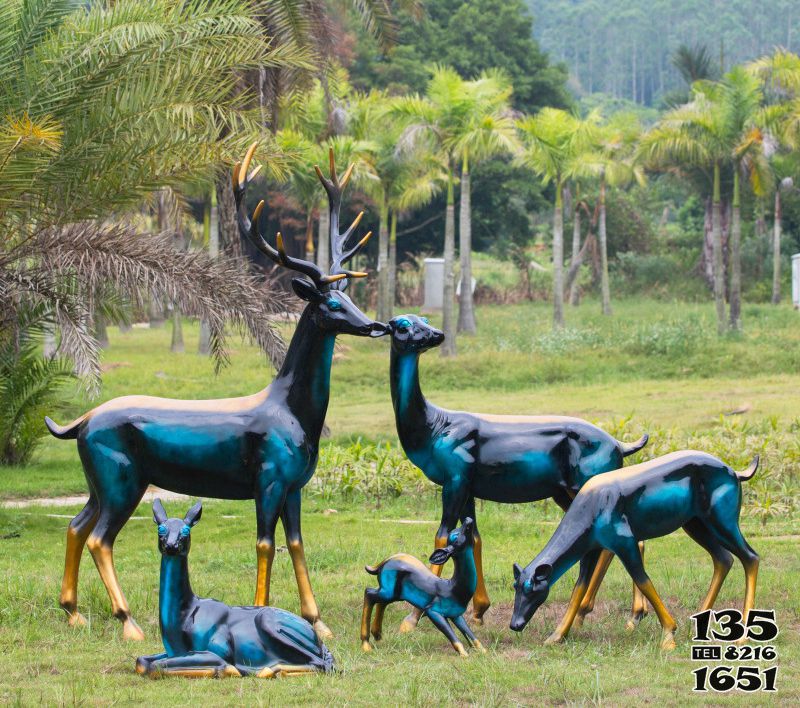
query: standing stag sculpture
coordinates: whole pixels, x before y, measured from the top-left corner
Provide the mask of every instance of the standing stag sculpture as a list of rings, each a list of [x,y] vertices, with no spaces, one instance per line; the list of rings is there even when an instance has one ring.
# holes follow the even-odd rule
[[[269,605],[270,576],[275,550],[274,534],[279,516],[282,520],[297,581],[302,615],[322,638],[332,635],[321,619],[309,578],[301,532],[301,490],[315,472],[320,438],[329,401],[330,375],[335,338],[339,333],[377,337],[386,333],[385,326],[368,319],[344,292],[350,278],[367,276],[343,267],[366,244],[371,232],[348,250],[346,244],[361,219],[361,213],[344,233],[339,233],[339,215],[342,193],[352,173],[352,165],[339,180],[330,152],[330,179],[315,168],[329,198],[332,269],[327,275],[313,263],[287,255],[279,232],[276,249],[266,242],[257,227],[263,199],[248,220],[244,208],[244,195],[258,168],[248,176],[248,168],[257,145],[253,144],[232,172],[239,232],[272,261],[305,277],[292,279],[293,292],[307,302],[288,349],[284,363],[271,385],[252,396],[212,400],[177,400],[143,396],[128,396],[110,400],[62,427],[46,417],[46,424],[55,438],[76,439],[90,494],[87,504],[69,525],[60,602],[73,626],[86,623],[77,609],[78,572],[83,546],[87,545],[110,597],[114,616],[123,621],[123,636],[129,639],[145,638],[132,616],[113,564],[113,543],[150,484],[183,494],[226,499],[255,499],[257,522],[257,577],[255,605]]]
[[[443,547],[459,519],[476,518],[475,498],[504,503],[522,503],[551,498],[565,511],[586,480],[623,466],[623,458],[641,449],[648,441],[648,435],[631,444],[622,443],[601,429],[581,419],[561,416],[523,416],[491,415],[447,410],[433,405],[423,396],[419,381],[419,358],[421,353],[442,343],[444,335],[421,317],[405,315],[393,318],[388,325],[391,332],[390,385],[399,439],[407,456],[433,482],[442,486],[442,517],[435,541],[437,549]],[[473,617],[479,624],[490,604],[482,570],[482,546],[476,519],[473,532],[478,585],[473,599]],[[580,592],[595,571],[597,558],[581,559],[581,568],[573,599],[579,595],[585,601],[581,608],[582,615],[591,611],[594,596]],[[631,622],[637,623],[647,610],[644,598],[635,588]],[[422,614],[417,608],[405,618],[400,631],[412,631]],[[550,638],[551,643],[563,640],[571,623],[563,622]],[[441,573],[440,565],[433,572]]]

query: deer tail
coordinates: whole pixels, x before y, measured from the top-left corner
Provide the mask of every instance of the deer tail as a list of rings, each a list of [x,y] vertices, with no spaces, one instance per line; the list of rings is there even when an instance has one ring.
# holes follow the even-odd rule
[[[752,478],[757,470],[759,466],[760,457],[757,454],[753,459],[748,467],[744,470],[740,472],[735,472],[737,478],[741,481],[746,481]]]
[[[50,433],[55,437],[61,439],[75,439],[78,435],[81,423],[83,423],[86,418],[86,414],[85,414],[66,425],[62,426],[57,424],[50,418],[45,416],[45,423]]]
[[[640,439],[632,443],[628,443],[618,442],[622,451],[622,456],[625,457],[632,455],[642,449],[649,442],[649,435],[645,433]]]
[[[365,565],[364,568],[367,573],[373,575],[378,575],[380,571],[384,564],[384,561],[375,566]]]

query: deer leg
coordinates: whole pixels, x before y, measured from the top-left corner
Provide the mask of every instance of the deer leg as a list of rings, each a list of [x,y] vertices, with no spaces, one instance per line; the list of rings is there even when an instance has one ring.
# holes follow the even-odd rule
[[[451,619],[456,627],[465,637],[472,647],[476,650],[482,653],[486,653],[486,650],[470,628],[465,620],[463,615],[460,615]]]
[[[633,596],[631,610],[631,615],[626,624],[626,629],[630,631],[634,630],[639,623],[647,614],[647,600],[635,583],[633,584]],[[645,544],[643,541],[639,541],[638,546],[641,557],[644,558]]]
[[[369,640],[370,634],[370,620],[374,604],[376,603],[378,591],[372,588],[367,588],[364,593],[364,598],[362,611],[361,630],[360,636],[362,644],[362,650],[368,652],[372,650]]]
[[[472,611],[473,621],[478,625],[483,625],[483,616],[491,604],[485,584],[482,563],[482,543],[478,528],[475,507],[475,503],[474,496],[470,496],[465,505],[464,509],[460,515],[460,520],[463,525],[467,517],[472,518],[474,522],[473,539],[473,550],[477,576],[477,583],[475,592],[472,601]]]
[[[468,656],[463,644],[459,641],[452,628],[445,617],[436,612],[429,610],[425,612],[432,622],[448,639],[456,652],[463,657]]]
[[[128,604],[119,582],[113,560],[113,544],[119,532],[140,502],[145,489],[143,485],[135,489],[129,489],[117,494],[116,499],[122,499],[123,503],[114,506],[108,505],[104,499],[100,499],[100,512],[96,523],[87,540],[87,545],[111,600],[113,615],[123,622],[123,638],[130,640],[144,640],[144,634],[131,615]]]
[[[275,530],[281,509],[285,500],[286,492],[283,486],[273,482],[258,489],[255,495],[257,523],[257,542],[256,546],[257,562],[257,578],[254,605],[259,606],[269,606],[271,573],[275,552]]]
[[[97,499],[92,494],[83,509],[71,522],[67,531],[64,573],[59,601],[68,616],[70,626],[82,626],[86,624],[85,618],[77,609],[77,591],[79,568],[83,549],[89,535],[96,524],[98,513]]]
[[[446,483],[442,490],[442,501],[443,509],[440,526],[435,537],[434,548],[438,549],[446,546],[449,533],[454,529],[467,500],[467,490],[465,484],[454,485]],[[415,629],[422,614],[422,610],[415,608],[402,621],[399,629],[400,633],[408,633]],[[442,575],[443,566],[430,565],[430,570],[438,577]]]
[[[597,592],[604,578],[610,564],[615,555],[606,549],[602,549],[600,557],[589,582],[586,592],[573,622],[573,626],[578,627],[582,625],[586,615],[593,611],[596,598]]]
[[[164,659],[169,655],[165,652],[154,654],[141,656],[137,658],[135,670],[139,675],[145,675],[150,672],[153,662],[157,660]]]
[[[288,549],[292,559],[295,574],[301,603],[301,616],[312,624],[317,635],[321,640],[332,638],[333,634],[321,619],[318,607],[312,589],[305,557],[301,529],[301,501],[300,488],[288,493],[281,515],[286,536]]]
[[[588,553],[581,559],[579,575],[572,594],[567,610],[557,628],[546,640],[544,644],[553,644],[562,642],[568,634],[586,593],[591,579],[596,569],[601,551],[599,549]]]
[[[711,555],[713,562],[713,573],[708,592],[700,607],[701,612],[712,608],[723,583],[733,563],[733,557],[716,539],[708,528],[698,519],[693,519],[683,527],[685,532]]]
[[[375,640],[378,641],[382,639],[382,626],[385,608],[387,603],[379,602],[375,606],[375,612],[371,627],[371,633]]]
[[[151,661],[147,674],[153,678],[158,678],[168,676],[179,676],[189,678],[207,678],[238,677],[242,675],[238,669],[211,651],[201,651],[199,652],[191,652],[185,655],[158,659]]]
[[[661,625],[663,630],[661,648],[665,650],[673,650],[675,647],[674,632],[677,626],[674,619],[666,608],[645,571],[639,546],[630,535],[626,540],[619,538],[620,543],[615,545],[614,552],[617,554],[639,589],[652,605]]]

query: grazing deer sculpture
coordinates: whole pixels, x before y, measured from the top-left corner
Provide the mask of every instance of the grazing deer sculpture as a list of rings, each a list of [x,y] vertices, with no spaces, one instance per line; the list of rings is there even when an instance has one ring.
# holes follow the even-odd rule
[[[65,567],[60,602],[73,626],[86,623],[77,609],[77,580],[83,545],[87,545],[110,597],[114,616],[122,621],[124,637],[143,640],[143,633],[132,617],[114,567],[112,551],[116,537],[137,506],[149,484],[191,495],[230,499],[255,499],[257,523],[257,577],[255,605],[269,605],[270,574],[275,551],[274,533],[279,516],[283,524],[300,594],[301,612],[322,638],[331,635],[321,618],[310,584],[301,532],[301,490],[315,472],[321,433],[328,405],[331,363],[335,339],[339,333],[376,337],[386,333],[385,325],[372,321],[362,313],[344,292],[348,279],[367,275],[343,267],[367,242],[370,232],[348,251],[346,245],[362,215],[343,234],[338,230],[341,196],[352,171],[352,165],[339,181],[330,152],[330,180],[315,167],[330,200],[330,234],[333,265],[329,276],[313,263],[286,255],[280,233],[275,249],[259,233],[258,221],[264,202],[259,202],[250,221],[243,210],[244,195],[258,168],[249,177],[247,171],[255,149],[255,143],[232,172],[239,231],[273,261],[306,277],[291,280],[295,293],[308,303],[299,320],[284,363],[271,385],[256,394],[240,398],[186,401],[143,396],[127,396],[108,401],[63,427],[46,418],[47,427],[56,438],[76,439],[91,496],[84,508],[70,523],[67,535]]]
[[[601,429],[583,420],[569,417],[484,415],[443,409],[428,402],[422,394],[419,382],[419,357],[421,353],[442,343],[445,335],[422,318],[412,315],[394,317],[388,324],[391,334],[390,385],[399,439],[407,456],[433,482],[442,486],[442,516],[435,543],[442,548],[459,519],[475,518],[475,498],[504,503],[522,503],[551,498],[564,509],[586,481],[597,475],[621,467],[625,457],[641,449],[648,441],[647,434],[633,444],[622,443]],[[483,576],[481,540],[476,522],[474,527],[477,586],[473,600],[473,616],[479,624],[490,603]],[[647,610],[642,596],[635,592],[631,620],[637,623]],[[405,618],[400,631],[412,631],[422,613],[416,609]],[[581,562],[581,579],[591,577],[596,563]],[[557,631],[550,640],[558,641],[564,637]],[[591,596],[584,607],[584,612],[591,611]]]
[[[191,543],[191,530],[201,517],[202,505],[199,501],[189,511],[184,519],[169,518],[160,500],[156,499],[153,505],[153,518],[158,527],[158,542],[161,559],[159,598],[159,624],[165,652],[137,658],[136,673],[152,676],[220,677],[250,675],[263,678],[314,672],[331,672],[334,667],[333,657],[307,621],[287,611],[269,607],[229,606],[217,600],[197,597],[192,590],[189,578],[188,559]]]
[[[515,602],[510,628],[520,632],[548,596],[550,587],[577,561],[589,555],[598,559],[601,571],[593,576],[589,585],[580,583],[567,611],[567,630],[578,609],[582,595],[596,589],[613,555],[617,555],[640,590],[652,604],[663,630],[661,647],[667,651],[675,648],[674,633],[676,623],[662,602],[644,568],[638,540],[663,536],[681,528],[713,557],[713,578],[700,610],[710,610],[732,565],[732,554],[741,560],[746,575],[746,589],[743,614],[745,619],[754,605],[759,557],[743,537],[738,523],[742,498],[741,483],[752,478],[758,467],[758,456],[744,472],[736,472],[717,458],[706,453],[691,450],[674,453],[593,478],[579,491],[553,535],[544,548],[524,569],[514,563]]]
[[[365,589],[361,629],[362,650],[371,651],[370,631],[376,640],[381,640],[383,615],[386,606],[397,601],[407,601],[420,610],[448,639],[456,652],[463,656],[468,656],[463,644],[458,639],[448,621],[452,621],[474,649],[485,653],[484,648],[466,623],[463,615],[476,589],[477,575],[473,551],[474,533],[474,520],[466,518],[462,527],[454,530],[447,537],[447,546],[435,549],[429,561],[439,567],[449,559],[453,558],[454,570],[451,579],[443,579],[429,570],[420,560],[407,554],[396,554],[375,566],[365,566],[366,572],[377,576],[379,587]],[[372,609],[375,608],[375,617],[370,628]]]

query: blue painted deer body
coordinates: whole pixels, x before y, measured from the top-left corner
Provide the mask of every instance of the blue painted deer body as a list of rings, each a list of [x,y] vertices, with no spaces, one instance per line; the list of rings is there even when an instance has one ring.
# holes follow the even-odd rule
[[[449,410],[433,405],[422,394],[419,381],[419,357],[421,353],[442,343],[444,334],[428,324],[427,320],[413,315],[397,316],[388,324],[392,338],[390,372],[391,390],[398,434],[405,453],[431,481],[442,486],[442,518],[436,537],[436,546],[442,546],[460,518],[475,517],[475,498],[504,503],[521,503],[553,498],[564,510],[581,487],[595,476],[621,467],[625,457],[641,449],[647,442],[647,436],[632,444],[621,443],[600,428],[583,420],[569,417],[485,415]],[[472,603],[474,616],[479,623],[490,604],[483,577],[481,539],[475,524],[475,553],[479,583]],[[413,612],[404,621],[402,629],[407,632],[415,626],[419,613]],[[634,602],[633,614],[638,619],[645,611],[644,603],[637,597]],[[591,574],[593,566],[582,566],[583,574]]]
[[[234,186],[240,230],[269,258],[308,277],[291,281],[296,294],[308,303],[297,325],[283,365],[272,384],[257,394],[239,398],[199,401],[174,400],[144,396],[127,396],[106,402],[64,427],[45,419],[55,437],[76,439],[90,492],[86,506],[70,524],[67,535],[66,561],[60,601],[73,625],[86,622],[77,609],[78,570],[83,546],[87,544],[112,602],[113,615],[122,620],[126,639],[144,639],[141,630],[133,619],[114,568],[112,550],[116,536],[133,513],[149,484],[184,494],[229,499],[255,499],[257,523],[257,577],[255,605],[268,605],[271,569],[275,551],[274,533],[279,516],[282,520],[300,594],[301,613],[323,637],[331,634],[320,618],[308,575],[301,532],[301,489],[314,473],[329,397],[330,375],[335,338],[340,332],[360,336],[382,336],[386,327],[367,318],[342,290],[347,278],[366,275],[345,270],[341,266],[364,245],[369,234],[348,252],[342,250],[356,223],[344,234],[338,233],[338,211],[342,190],[350,171],[339,183],[331,160],[331,180],[322,178],[337,217],[332,222],[331,238],[335,273],[326,276],[315,264],[286,256],[279,233],[277,251],[258,233],[257,220],[264,203],[258,204],[251,223],[241,209],[248,182],[247,169],[254,148],[234,171]]]
[[[192,590],[188,570],[191,529],[200,518],[202,511],[200,502],[191,508],[183,520],[168,517],[159,499],[153,505],[154,520],[158,525],[159,549],[162,555],[159,594],[159,624],[165,652],[138,658],[136,668],[138,673],[156,677],[167,675],[195,677],[254,675],[263,678],[317,671],[330,672],[334,666],[333,657],[307,621],[289,612],[271,607],[229,606],[217,600],[197,597]]]
[[[744,472],[736,472],[711,454],[695,451],[681,451],[593,478],[580,490],[545,548],[524,569],[514,563],[515,599],[511,630],[521,631],[548,596],[550,587],[574,564],[588,555],[596,559],[599,569],[589,585],[581,584],[580,595],[597,589],[613,555],[617,555],[640,590],[652,604],[663,629],[662,648],[673,649],[675,624],[645,571],[638,541],[663,536],[681,528],[712,556],[714,569],[711,584],[701,609],[710,609],[732,564],[732,554],[739,558],[745,568],[746,582],[744,617],[753,608],[759,559],[742,535],[738,522],[742,499],[741,484],[753,476],[758,466],[758,456]],[[573,596],[567,615],[567,632],[582,599]]]
[[[369,640],[370,632],[376,640],[381,639],[383,615],[386,605],[399,601],[409,602],[432,621],[435,626],[449,639],[454,649],[462,656],[468,655],[447,621],[453,622],[474,649],[484,651],[482,645],[468,626],[463,616],[477,586],[477,573],[473,551],[474,533],[474,521],[470,518],[466,518],[462,527],[451,532],[448,537],[448,545],[434,551],[430,558],[431,563],[439,566],[452,557],[455,569],[451,578],[444,579],[433,573],[418,558],[402,553],[394,555],[375,566],[366,566],[365,571],[377,576],[379,587],[365,589],[361,630],[362,650],[371,651]],[[370,627],[372,609],[375,608],[375,617]]]

